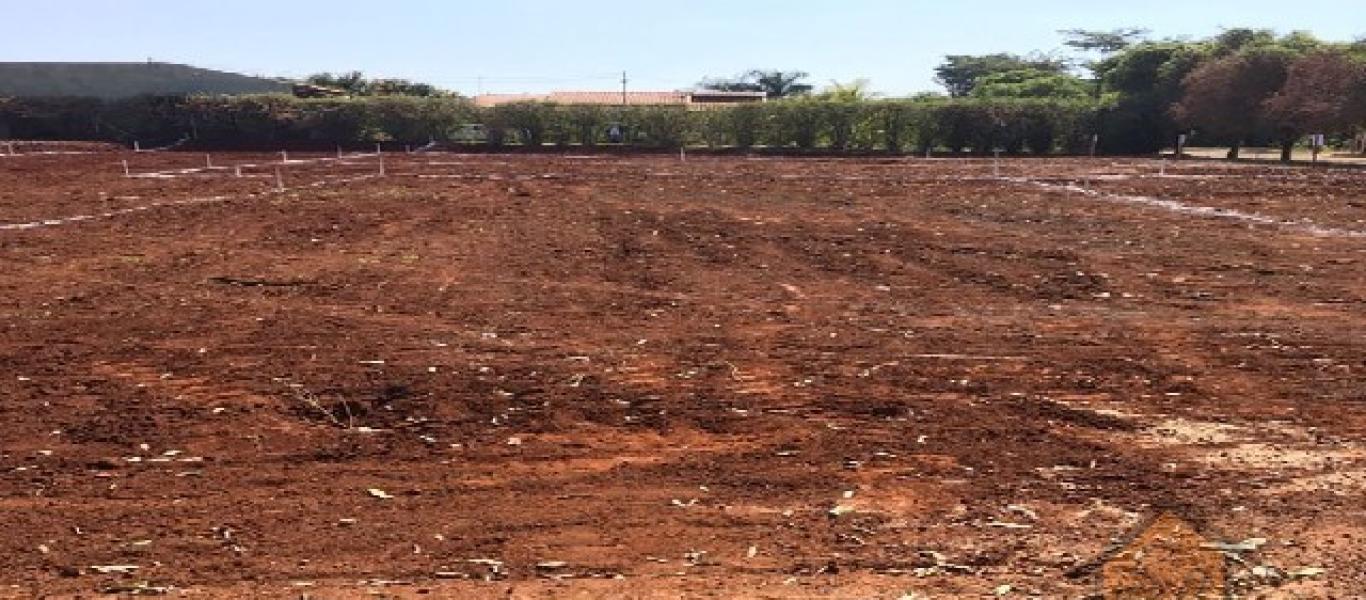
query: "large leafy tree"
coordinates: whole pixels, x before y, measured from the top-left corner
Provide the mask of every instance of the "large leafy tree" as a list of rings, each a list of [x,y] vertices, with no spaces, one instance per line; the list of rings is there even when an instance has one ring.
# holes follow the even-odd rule
[[[984,55],[950,55],[935,69],[936,79],[949,93],[951,97],[965,97],[971,95],[980,80],[991,75],[1013,71],[1030,70],[1059,74],[1064,74],[1069,68],[1065,61],[1043,56],[1025,57],[1007,53]]]
[[[1092,96],[1092,84],[1077,77],[1066,73],[1057,73],[1035,69],[1022,69],[991,74],[980,79],[970,95],[977,98],[1023,98],[1084,99]]]
[[[1260,132],[1268,130],[1269,120],[1263,105],[1285,85],[1294,54],[1289,50],[1272,46],[1254,46],[1203,64],[1190,73],[1183,81],[1184,96],[1172,109],[1173,114],[1182,124],[1199,128],[1231,141],[1230,158],[1237,158],[1242,143]]]
[[[1324,49],[1300,57],[1289,66],[1286,82],[1282,89],[1264,103],[1266,117],[1275,127],[1283,140],[1290,140],[1312,133],[1347,133],[1366,123],[1366,63],[1354,58],[1348,49]]]
[[[1107,151],[1147,153],[1157,151],[1176,134],[1178,127],[1168,111],[1171,105],[1181,99],[1183,81],[1187,74],[1208,57],[1208,49],[1204,44],[1172,41],[1139,43],[1105,58],[1092,67],[1100,82],[1102,95],[1110,105],[1101,118],[1101,147]]]
[[[1058,31],[1064,36],[1064,45],[1082,54],[1078,59],[1078,65],[1086,68],[1092,75],[1091,93],[1097,98],[1101,97],[1102,88],[1097,67],[1099,60],[1126,50],[1146,40],[1149,30],[1131,27],[1108,30],[1071,29]]]

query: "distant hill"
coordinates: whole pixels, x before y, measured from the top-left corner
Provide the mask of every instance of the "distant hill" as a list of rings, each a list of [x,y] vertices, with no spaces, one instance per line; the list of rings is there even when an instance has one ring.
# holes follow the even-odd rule
[[[50,62],[0,62],[0,96],[20,97],[74,96],[113,99],[144,95],[289,93],[291,85],[280,81],[169,63],[72,63]]]

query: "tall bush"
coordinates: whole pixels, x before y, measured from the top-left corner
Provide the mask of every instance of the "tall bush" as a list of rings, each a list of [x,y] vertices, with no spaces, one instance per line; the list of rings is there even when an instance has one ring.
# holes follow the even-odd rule
[[[769,146],[783,148],[794,147],[805,150],[815,148],[826,123],[826,117],[823,102],[806,98],[798,98],[764,104],[765,122],[765,141]]]
[[[722,109],[712,109],[710,110],[694,111],[689,114],[690,122],[689,126],[696,139],[710,148],[718,148],[733,144],[730,125],[733,118],[731,111]]]
[[[748,149],[754,146],[759,140],[763,130],[764,116],[764,106],[757,104],[745,104],[724,110],[729,115],[729,138],[736,147],[743,149]]]
[[[645,146],[661,148],[676,148],[682,146],[689,134],[689,120],[686,108],[666,106],[633,108],[627,112],[626,120],[635,133],[634,141]]]
[[[553,105],[535,102],[518,102],[498,106],[486,113],[486,125],[491,132],[495,130],[500,132],[499,144],[503,141],[500,136],[509,133],[516,135],[522,145],[532,147],[540,147],[545,142],[545,135],[556,110]]]
[[[866,100],[799,98],[689,112],[681,107],[559,106],[528,102],[480,109],[464,99],[387,97],[300,99],[281,95],[139,98],[117,101],[86,99],[10,99],[0,104],[0,131],[8,130],[13,137],[35,139],[105,139],[118,141],[169,142],[187,135],[205,145],[266,146],[295,142],[342,144],[381,141],[416,143],[451,140],[465,124],[483,123],[489,144],[497,146],[512,140],[536,148],[547,141],[590,146],[601,142],[609,124],[622,126],[627,144],[664,148],[699,143],[712,147],[750,148],[758,144],[779,148],[904,152],[912,148],[988,153],[997,148],[1040,155],[1053,151],[1086,152],[1092,134],[1110,127],[1127,114],[1091,100],[1011,99],[948,99]]]
[[[830,148],[841,151],[849,149],[855,142],[856,131],[861,124],[861,119],[866,102],[838,100],[824,101],[819,112],[828,130]]]
[[[574,139],[580,144],[587,147],[596,146],[607,125],[608,117],[607,111],[603,107],[597,106],[571,106],[564,109],[562,116],[567,128],[573,132]]]

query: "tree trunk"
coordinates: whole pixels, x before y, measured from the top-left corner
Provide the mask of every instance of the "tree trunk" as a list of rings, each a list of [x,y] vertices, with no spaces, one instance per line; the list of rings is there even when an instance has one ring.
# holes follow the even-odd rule
[[[1227,154],[1227,159],[1231,160],[1235,160],[1239,159],[1241,150],[1241,142],[1235,142],[1230,148]]]
[[[1280,158],[1281,162],[1291,162],[1292,160],[1295,141],[1294,139],[1286,139],[1281,141],[1281,154]]]

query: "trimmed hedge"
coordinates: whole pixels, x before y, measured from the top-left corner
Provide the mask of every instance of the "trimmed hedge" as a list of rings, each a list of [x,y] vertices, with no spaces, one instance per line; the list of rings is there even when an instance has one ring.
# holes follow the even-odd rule
[[[483,125],[480,143],[492,146],[597,145],[612,141],[647,148],[676,148],[684,145],[746,149],[758,146],[796,151],[897,153],[934,150],[988,154],[994,151],[1037,154],[1086,152],[1103,108],[1094,102],[1036,99],[940,99],[851,101],[802,98],[697,111],[674,107],[563,106],[525,101],[482,110],[463,98],[372,97],[337,99],[299,99],[281,95],[148,97],[114,101],[87,99],[0,99],[0,130],[22,139],[141,141],[147,145],[189,137],[204,146],[269,146],[293,143],[340,144],[385,142],[416,143],[457,141],[474,124]],[[620,132],[619,140],[608,140],[609,129]]]

